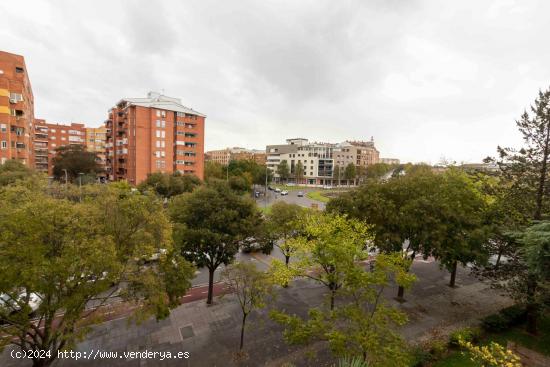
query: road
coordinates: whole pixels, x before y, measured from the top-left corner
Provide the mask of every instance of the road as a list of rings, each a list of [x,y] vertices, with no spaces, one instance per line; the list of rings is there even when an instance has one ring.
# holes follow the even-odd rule
[[[323,190],[320,188],[305,188],[298,190],[293,190],[289,191],[288,195],[282,197],[280,194],[267,190],[267,202],[263,196],[263,195],[256,199],[257,204],[261,207],[266,205],[271,205],[277,201],[283,201],[288,203],[295,204],[305,207],[311,208],[313,204],[317,204],[319,209],[324,210],[325,204],[321,202],[308,198],[306,195],[307,192],[314,191]],[[298,192],[304,192],[304,197],[298,197]],[[263,193],[263,186],[259,191]]]

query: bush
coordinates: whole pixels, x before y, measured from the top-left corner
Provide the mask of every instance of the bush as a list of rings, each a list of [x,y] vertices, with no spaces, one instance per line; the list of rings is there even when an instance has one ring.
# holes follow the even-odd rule
[[[434,339],[429,343],[428,347],[428,351],[431,356],[432,360],[437,360],[441,358],[445,353],[447,350],[447,345],[446,341],[439,339]]]
[[[474,328],[466,327],[467,328],[458,329],[451,333],[449,339],[449,344],[454,347],[459,347],[459,340],[476,343],[479,339],[481,332],[478,328]]]
[[[422,367],[428,364],[428,362],[432,361],[432,357],[430,353],[424,349],[420,347],[416,347],[418,348],[414,348],[411,352],[411,367]]]
[[[482,320],[482,325],[485,330],[491,332],[499,332],[507,329],[512,326],[518,325],[526,321],[526,311],[524,306],[520,305],[515,305],[508,307],[501,310],[496,314],[490,315],[486,317]]]
[[[508,320],[502,314],[498,313],[497,314],[493,314],[486,317],[482,320],[482,326],[485,331],[490,332],[500,332],[508,328]]]
[[[514,305],[503,309],[499,312],[507,321],[509,326],[515,326],[521,324],[526,321],[527,315],[526,308],[522,305]]]

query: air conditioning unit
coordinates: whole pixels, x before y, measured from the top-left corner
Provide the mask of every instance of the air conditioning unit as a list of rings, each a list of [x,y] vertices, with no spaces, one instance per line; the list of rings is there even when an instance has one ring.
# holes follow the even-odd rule
[[[17,100],[13,98],[11,98],[10,97],[9,102],[14,104],[17,103]]]

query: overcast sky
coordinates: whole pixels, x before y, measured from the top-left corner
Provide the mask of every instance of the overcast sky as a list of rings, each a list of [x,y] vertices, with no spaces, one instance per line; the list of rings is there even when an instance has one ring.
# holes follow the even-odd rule
[[[326,0],[152,1],[109,0],[33,1],[0,1],[0,49],[25,56],[34,92],[36,116],[52,122],[83,122],[93,127],[102,124],[110,107],[123,97],[142,97],[150,90],[163,91],[167,95],[181,98],[184,105],[206,114],[206,149],[240,146],[264,149],[266,144],[282,143],[286,138],[302,137],[320,141],[368,140],[373,135],[382,157],[395,157],[405,161],[437,162],[442,156],[459,161],[475,162],[495,153],[496,145],[517,145],[521,143],[514,121],[533,100],[539,90],[550,87],[550,1],[452,1],[378,0],[362,1]]]

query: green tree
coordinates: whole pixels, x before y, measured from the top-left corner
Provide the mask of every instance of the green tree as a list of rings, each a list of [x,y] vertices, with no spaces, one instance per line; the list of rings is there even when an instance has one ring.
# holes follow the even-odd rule
[[[299,161],[295,166],[295,174],[294,172],[297,182],[297,184],[301,184],[303,180],[305,169],[304,171],[304,167],[301,161]]]
[[[56,152],[54,157],[52,160],[53,170],[53,174],[56,179],[64,181],[66,179],[73,182],[79,177],[81,173],[91,178],[94,180],[97,173],[101,172],[101,168],[98,162],[98,158],[95,153],[86,151],[85,147],[81,145],[67,145],[56,148]]]
[[[285,160],[282,160],[277,167],[276,173],[278,174],[280,178],[283,182],[287,181],[290,175],[290,170],[288,164],[289,163]]]
[[[192,191],[202,183],[199,178],[193,175],[183,175],[178,172],[172,174],[159,172],[155,172],[148,175],[146,180],[145,180],[138,185],[138,189],[143,192],[149,189],[153,190],[160,196],[164,198],[170,198],[173,196],[179,195],[183,193]]]
[[[291,204],[281,201],[279,201],[271,206],[271,210],[267,216],[267,222],[271,234],[279,240],[273,244],[278,247],[285,258],[285,265],[288,266],[290,259],[297,249],[296,244],[290,240],[292,237],[297,235],[301,227],[301,220],[305,211],[303,208],[295,204]]]
[[[49,366],[57,357],[57,351],[70,348],[91,329],[87,326],[101,320],[101,310],[113,295],[132,302],[137,306],[135,317],[144,317],[153,314],[160,318],[167,317],[170,308],[180,304],[178,300],[190,286],[190,280],[194,273],[193,266],[180,258],[174,257],[171,248],[170,226],[160,203],[155,199],[115,187],[104,187],[93,196],[80,202],[54,198],[45,194],[45,190],[32,190],[18,185],[0,190],[0,201],[4,204],[0,217],[0,291],[2,298],[0,305],[0,321],[8,325],[1,332],[10,336],[1,340],[5,343],[14,343],[25,351],[44,351],[44,356],[33,358],[33,366]],[[157,254],[159,267],[144,266],[140,259],[149,259]],[[178,287],[172,286],[172,281],[178,281]],[[157,247],[164,248],[164,252],[158,252]],[[122,227],[133,224],[135,228]]]
[[[174,240],[183,256],[192,261],[199,267],[206,266],[209,272],[209,283],[207,303],[212,304],[213,292],[214,272],[222,264],[227,265],[232,262],[239,248],[239,243],[248,237],[254,234],[261,222],[261,216],[254,202],[250,199],[233,192],[226,182],[215,181],[205,186],[199,187],[191,193],[184,194],[173,198],[169,206],[169,212],[174,224]]]
[[[229,292],[237,297],[242,313],[242,319],[239,350],[242,350],[244,343],[244,336],[247,317],[253,310],[265,307],[268,296],[271,294],[272,287],[272,283],[267,274],[257,269],[255,264],[248,262],[238,262],[228,266],[222,271],[221,278]]]
[[[364,361],[376,366],[409,366],[410,360],[405,343],[395,328],[407,322],[406,314],[386,304],[383,294],[385,288],[395,282],[408,288],[415,278],[406,272],[402,257],[398,254],[388,255],[380,254],[366,272],[361,265],[353,262],[348,263],[348,267],[342,270],[343,279],[341,292],[351,302],[339,304],[334,309],[310,308],[307,319],[273,310],[270,315],[275,321],[285,326],[283,335],[288,344],[307,344],[316,340],[326,340],[332,352],[337,356],[359,357]]]
[[[300,276],[312,279],[326,286],[329,290],[330,308],[334,308],[337,292],[342,287],[347,270],[355,266],[355,262],[367,258],[366,243],[369,236],[366,226],[360,221],[353,219],[348,219],[344,216],[326,213],[310,213],[304,220],[300,235],[292,239],[293,245],[296,249],[295,254],[297,260],[283,269],[276,259],[272,263],[274,273],[282,270],[283,275],[287,274],[291,277]],[[282,278],[283,285],[291,280]]]
[[[0,164],[0,187],[8,185],[27,178],[32,175],[32,170],[30,169],[21,162],[17,160],[11,159],[5,162],[4,164]]]
[[[512,189],[515,195],[524,199],[524,208],[534,220],[541,220],[543,213],[548,213],[550,208],[548,201],[549,186],[550,136],[550,88],[544,92],[540,91],[538,97],[530,109],[530,113],[525,110],[516,124],[523,137],[525,147],[518,150],[498,147],[498,151],[500,158],[499,165],[506,179],[513,183]]]
[[[207,182],[211,180],[212,179],[225,179],[226,177],[225,167],[221,164],[217,162],[211,161],[206,161],[205,163],[204,174],[204,180]]]
[[[353,180],[355,184],[355,180],[357,175],[356,167],[353,163],[349,163],[346,167],[344,173],[344,177],[347,181],[349,187],[349,181],[352,180]]]
[[[337,181],[336,182],[336,186],[340,186],[341,182],[341,178],[343,173],[343,171],[339,165],[335,165],[333,168],[333,180]]]
[[[387,173],[392,169],[392,166],[384,163],[375,163],[377,164],[373,164],[366,167],[366,177],[370,179],[378,179],[385,175]]]

